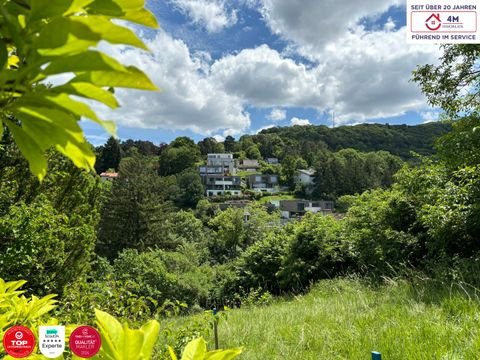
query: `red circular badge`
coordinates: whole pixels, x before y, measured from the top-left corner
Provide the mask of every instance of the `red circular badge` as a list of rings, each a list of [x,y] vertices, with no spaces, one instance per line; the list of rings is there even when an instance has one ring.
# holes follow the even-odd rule
[[[80,326],[73,331],[70,336],[69,343],[70,348],[73,353],[78,356],[84,358],[88,358],[92,357],[97,354],[100,349],[101,345],[101,339],[100,335],[96,329],[92,327],[88,326]]]
[[[5,350],[7,354],[15,358],[23,358],[29,356],[33,351],[35,347],[36,341],[35,336],[31,330],[23,326],[14,326],[7,330],[4,335],[3,340],[3,345]]]

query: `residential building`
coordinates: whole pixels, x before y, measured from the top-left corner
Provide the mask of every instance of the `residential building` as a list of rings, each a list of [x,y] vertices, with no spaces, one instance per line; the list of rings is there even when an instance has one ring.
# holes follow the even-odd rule
[[[247,177],[247,182],[248,188],[254,191],[261,192],[268,192],[272,193],[274,192],[278,192],[279,182],[279,176],[275,174],[268,175],[254,174]]]
[[[306,212],[321,213],[325,215],[333,213],[334,205],[333,201],[313,200],[306,200],[296,199],[294,200],[281,200],[279,205],[280,205],[281,218],[287,219],[296,218],[304,216]]]
[[[242,159],[244,160],[239,160],[237,166],[238,170],[241,170],[249,172],[257,172],[260,168],[261,167],[258,161],[259,160],[251,159]]]
[[[221,154],[207,154],[207,166],[219,167],[223,167],[224,171],[223,170],[224,173],[234,175],[236,172],[235,164],[235,160],[233,158],[233,154],[229,154],[223,153]]]
[[[266,161],[268,164],[275,165],[279,164],[278,158],[277,158],[271,157],[273,158],[266,158]]]
[[[226,195],[241,195],[241,178],[238,176],[234,176],[219,174],[205,174],[202,176],[202,181],[205,187],[207,197],[213,196]]]
[[[229,170],[222,166],[205,165],[207,166],[200,166],[199,169],[199,173],[201,177],[205,175],[212,175],[216,174],[217,175],[229,175]]]
[[[118,173],[116,172],[102,172],[100,175],[101,181],[113,181],[118,177]]]
[[[298,169],[295,178],[295,183],[300,183],[305,185],[308,186],[314,185],[315,181],[315,175],[316,173],[314,169],[300,169],[299,171]]]

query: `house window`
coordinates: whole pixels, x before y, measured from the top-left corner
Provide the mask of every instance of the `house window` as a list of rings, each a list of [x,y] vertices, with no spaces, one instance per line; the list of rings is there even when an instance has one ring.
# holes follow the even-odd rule
[[[261,182],[261,176],[255,176],[255,182]]]
[[[277,176],[271,176],[271,178],[270,178],[272,183],[276,183],[277,181]]]
[[[305,204],[303,203],[297,203],[297,211],[305,211]]]
[[[312,207],[320,207],[320,204],[317,202],[313,202],[312,205]]]

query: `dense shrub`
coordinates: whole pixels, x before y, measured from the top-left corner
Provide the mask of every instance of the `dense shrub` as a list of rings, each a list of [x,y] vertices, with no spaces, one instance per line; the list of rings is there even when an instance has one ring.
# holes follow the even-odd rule
[[[353,248],[353,244],[350,239],[345,237],[343,222],[337,220],[332,217],[309,213],[300,222],[292,224],[286,239],[287,243],[286,254],[280,271],[278,275],[281,287],[286,290],[299,290],[304,289],[309,286],[311,282],[324,278],[329,278],[347,271],[352,267],[354,259]]]

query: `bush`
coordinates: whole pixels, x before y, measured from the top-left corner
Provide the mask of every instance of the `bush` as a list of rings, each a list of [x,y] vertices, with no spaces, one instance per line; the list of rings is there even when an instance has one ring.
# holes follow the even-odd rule
[[[285,290],[304,290],[314,281],[325,278],[329,278],[345,272],[351,268],[354,262],[353,247],[351,242],[345,238],[343,223],[329,216],[325,216],[318,214],[309,213],[299,222],[292,225],[291,229],[288,229],[286,254],[278,275],[279,277],[281,288]]]
[[[277,274],[281,267],[282,262],[286,254],[286,248],[287,244],[285,240],[285,232],[280,232],[276,234],[272,233],[264,239],[250,246],[242,255],[236,264],[236,271],[238,279],[237,286],[238,291],[241,289],[245,290],[261,288],[270,292],[278,294],[280,290]]]

